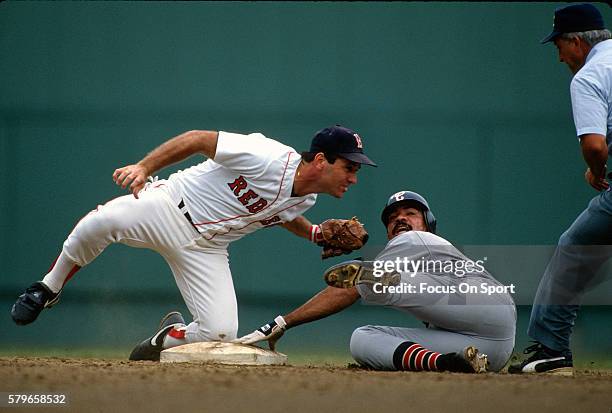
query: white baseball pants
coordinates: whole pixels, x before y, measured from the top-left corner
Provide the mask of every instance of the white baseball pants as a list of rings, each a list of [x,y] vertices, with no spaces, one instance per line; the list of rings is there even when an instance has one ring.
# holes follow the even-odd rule
[[[122,196],[112,200],[86,215],[76,226],[63,245],[63,253],[81,267],[91,263],[109,244],[118,242],[134,247],[151,249],[163,256],[171,269],[178,287],[193,318],[186,331],[186,342],[194,342],[215,340],[228,341],[236,338],[238,326],[237,303],[226,248],[204,247],[198,244],[199,235],[177,206],[176,197],[163,181],[159,181],[139,193],[139,200],[130,195]]]

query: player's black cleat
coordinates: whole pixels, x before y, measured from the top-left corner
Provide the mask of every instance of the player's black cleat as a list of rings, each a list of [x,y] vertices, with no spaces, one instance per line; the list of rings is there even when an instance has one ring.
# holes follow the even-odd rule
[[[509,365],[508,372],[512,374],[521,374],[544,373],[555,375],[560,375],[569,376],[573,375],[573,362],[571,353],[563,353],[551,349],[537,342],[535,344],[528,347],[524,350],[524,354],[534,353],[532,355],[520,363]]]
[[[158,331],[151,337],[138,344],[132,351],[128,359],[134,361],[142,360],[159,361],[160,359],[160,354],[163,349],[163,344],[165,336],[175,327],[180,327],[185,325],[185,322],[180,312],[175,311],[169,313],[163,317],[160,323]]]
[[[375,270],[373,262],[371,261],[350,260],[334,265],[324,272],[324,279],[328,285],[339,288],[349,288],[359,284],[374,284],[379,283],[384,286],[394,286],[399,285],[401,278],[400,274],[396,271],[386,272],[382,270]]]
[[[11,309],[11,316],[14,322],[19,325],[26,325],[36,320],[41,311],[54,305],[58,302],[60,293],[53,293],[43,282],[36,282],[26,289],[24,293],[20,295]]]
[[[440,356],[437,363],[441,370],[444,371],[466,373],[486,373],[488,366],[488,358],[486,354],[480,353],[478,349],[472,346],[468,346],[460,353],[447,353]]]

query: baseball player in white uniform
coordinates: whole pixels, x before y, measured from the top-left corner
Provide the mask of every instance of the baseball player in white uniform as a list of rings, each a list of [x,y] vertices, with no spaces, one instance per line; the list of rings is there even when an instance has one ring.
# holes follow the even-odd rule
[[[411,315],[424,322],[426,328],[412,328],[368,325],[354,330],[350,343],[352,357],[360,364],[378,370],[446,371],[475,373],[500,370],[511,356],[515,339],[516,309],[509,290],[492,277],[480,262],[470,260],[446,240],[436,235],[436,220],[425,198],[415,192],[401,191],[391,196],[382,212],[382,220],[386,228],[389,241],[373,262],[350,261],[336,265],[326,271],[325,278],[330,285],[302,306],[285,316],[279,316],[259,329],[235,341],[249,345],[267,339],[272,349],[285,329],[322,318],[343,310],[360,299],[365,303],[388,306]]]
[[[228,244],[258,229],[279,225],[298,235],[315,242],[320,241],[318,226],[310,223],[302,214],[314,205],[318,193],[326,193],[339,198],[357,181],[356,175],[362,164],[376,166],[363,152],[362,140],[358,134],[347,128],[337,125],[317,132],[312,141],[310,151],[300,154],[290,147],[257,133],[248,135],[211,131],[188,131],[162,144],[138,163],[117,169],[113,175],[114,181],[123,188],[129,187],[132,194],[119,197],[99,206],[80,220],[64,242],[60,255],[42,280],[31,285],[17,300],[11,310],[12,320],[21,325],[33,322],[44,308],[55,305],[66,282],[81,268],[92,262],[109,244],[117,242],[135,247],[152,249],[162,255],[168,264],[193,319],[187,326],[178,312],[170,313],[162,320],[159,331],[136,347],[129,358],[135,360],[158,360],[162,349],[186,343],[216,340],[228,341],[235,338],[238,327],[237,304],[228,259]],[[198,153],[205,155],[207,160],[162,180],[150,177],[158,170]]]

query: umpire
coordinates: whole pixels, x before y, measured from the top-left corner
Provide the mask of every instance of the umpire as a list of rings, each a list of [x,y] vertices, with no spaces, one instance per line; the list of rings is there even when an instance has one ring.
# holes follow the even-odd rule
[[[571,98],[574,121],[583,156],[588,166],[584,178],[599,193],[561,236],[557,248],[542,277],[534,302],[527,334],[537,342],[525,350],[525,354],[534,353],[521,363],[510,366],[509,373],[542,373],[573,374],[573,365],[570,338],[582,296],[593,284],[598,271],[611,254],[608,245],[612,245],[612,194],[605,178],[609,153],[609,146],[612,142],[612,43],[610,31],[604,28],[604,22],[601,14],[592,4],[576,4],[555,10],[553,31],[541,43],[553,42],[558,50],[559,61],[565,63],[574,75],[570,85]]]

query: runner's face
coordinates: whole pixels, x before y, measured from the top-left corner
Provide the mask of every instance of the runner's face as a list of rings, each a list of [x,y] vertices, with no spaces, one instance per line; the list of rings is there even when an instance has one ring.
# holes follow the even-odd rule
[[[426,225],[422,211],[414,207],[398,206],[389,216],[387,228],[387,236],[389,240],[404,232],[413,230],[416,231],[427,231]]]

